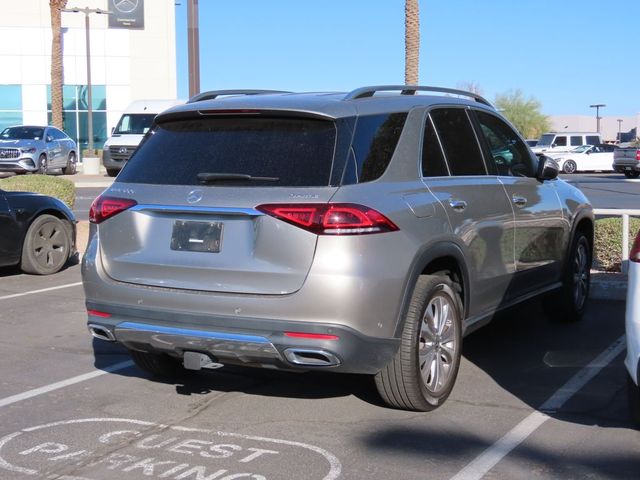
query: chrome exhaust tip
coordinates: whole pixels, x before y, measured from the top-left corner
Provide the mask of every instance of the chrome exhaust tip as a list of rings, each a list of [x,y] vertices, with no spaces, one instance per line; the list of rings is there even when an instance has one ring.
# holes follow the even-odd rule
[[[285,358],[291,363],[297,365],[302,366],[323,367],[336,366],[341,363],[337,356],[332,353],[322,349],[294,348],[289,348],[284,351]]]
[[[107,328],[99,325],[93,324],[88,324],[88,328],[93,337],[103,340],[112,342],[116,341],[115,337],[111,331]]]

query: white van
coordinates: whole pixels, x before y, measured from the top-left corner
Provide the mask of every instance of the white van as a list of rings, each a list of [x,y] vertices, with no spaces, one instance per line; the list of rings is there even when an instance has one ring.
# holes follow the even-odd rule
[[[133,102],[129,105],[112,131],[111,137],[105,142],[103,150],[103,163],[109,176],[115,177],[131,156],[152,124],[153,120],[157,114],[174,106],[185,103],[185,100],[139,100]]]
[[[564,152],[569,151],[579,146],[586,145],[597,145],[602,144],[601,133],[571,132],[550,132],[542,135],[532,150],[536,154],[541,153]]]

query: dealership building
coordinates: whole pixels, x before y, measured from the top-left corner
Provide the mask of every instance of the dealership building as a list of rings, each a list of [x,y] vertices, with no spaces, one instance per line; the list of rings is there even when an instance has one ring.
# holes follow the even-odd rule
[[[88,109],[85,7],[109,11],[109,14],[90,13],[90,55],[94,143],[99,149],[123,111],[131,101],[142,99],[176,99],[176,72],[175,0],[68,0],[66,9],[81,9],[77,12],[62,12],[63,78],[63,104],[64,130],[83,147],[87,145],[87,125]],[[51,48],[52,38],[49,0],[21,0],[13,2],[3,1],[0,20],[0,130],[8,125],[22,124],[43,125],[51,122]]]

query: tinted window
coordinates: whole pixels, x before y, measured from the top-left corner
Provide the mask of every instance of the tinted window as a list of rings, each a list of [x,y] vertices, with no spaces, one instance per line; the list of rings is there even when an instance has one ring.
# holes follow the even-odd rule
[[[534,176],[535,170],[533,160],[526,145],[512,129],[504,122],[497,117],[484,112],[476,112],[476,113],[481,130],[496,166],[499,175],[508,176]]]
[[[556,136],[552,134],[543,134],[538,141],[536,146],[541,147],[551,146],[553,140]]]
[[[325,186],[329,184],[336,134],[335,123],[327,121],[293,118],[200,118],[166,122],[155,126],[129,161],[118,177],[120,182],[192,185],[198,184],[197,173],[233,173],[279,178],[277,182],[242,182],[234,181],[231,185],[306,186]],[[213,185],[230,185],[218,182]]]
[[[556,136],[554,143],[555,146],[567,146],[567,137],[565,136]]]
[[[452,175],[486,175],[486,171],[477,141],[468,117],[464,109],[456,108],[449,109],[439,109],[431,112],[430,115],[433,121],[439,138],[442,144],[447,162]]]
[[[356,177],[360,183],[375,180],[383,174],[388,165],[395,150],[406,119],[407,113],[395,113],[391,114],[364,116],[358,117],[356,131],[352,145],[355,157]]]
[[[426,122],[423,145],[422,158],[422,175],[425,177],[444,176],[448,176],[449,174],[440,144],[431,120],[432,119],[428,117]]]
[[[586,135],[586,143],[592,145],[599,144],[601,141],[599,136]]]
[[[570,138],[570,142],[571,146],[579,146],[583,144],[582,141],[582,136],[571,136]]]

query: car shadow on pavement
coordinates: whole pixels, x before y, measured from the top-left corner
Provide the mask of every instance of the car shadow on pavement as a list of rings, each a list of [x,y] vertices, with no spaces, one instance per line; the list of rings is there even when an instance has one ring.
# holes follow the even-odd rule
[[[576,323],[553,322],[545,314],[539,301],[531,301],[522,306],[498,315],[491,323],[465,338],[463,350],[464,358],[481,369],[502,388],[535,410],[539,410],[543,404],[573,377],[624,334],[624,302],[616,301],[590,300],[584,318]],[[622,363],[624,355],[620,354],[557,410],[544,412],[553,418],[577,424],[619,428],[633,428],[628,412],[626,393],[626,371]],[[468,400],[483,401],[477,398]]]

